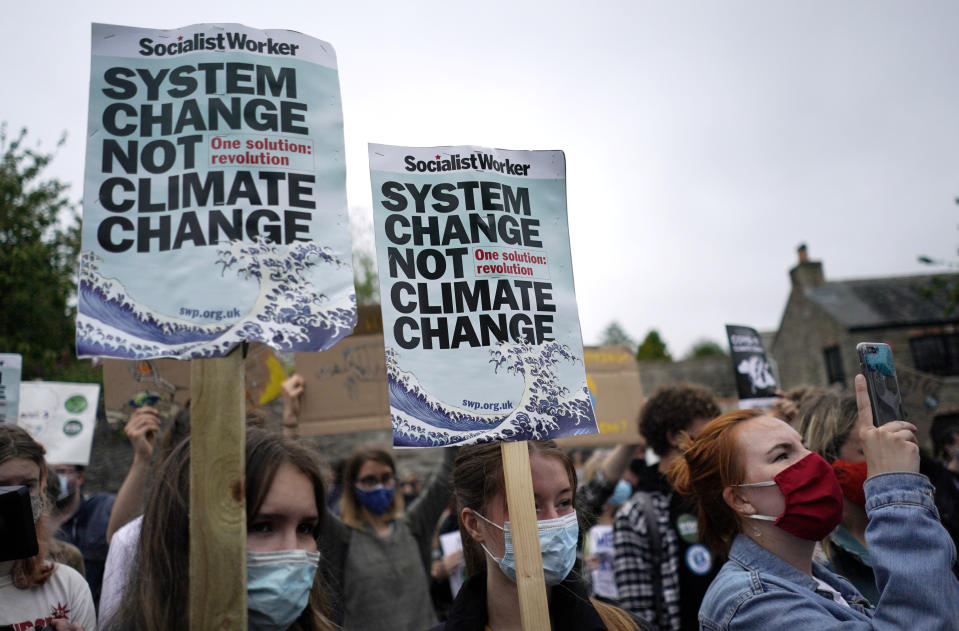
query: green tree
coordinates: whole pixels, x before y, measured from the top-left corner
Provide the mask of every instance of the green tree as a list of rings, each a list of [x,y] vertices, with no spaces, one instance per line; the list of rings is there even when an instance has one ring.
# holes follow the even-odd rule
[[[723,357],[727,356],[725,349],[713,340],[704,339],[695,343],[685,359],[712,357]]]
[[[617,321],[612,321],[603,332],[601,340],[601,345],[620,345],[629,348],[631,352],[636,348],[637,344],[621,326]]]
[[[353,264],[355,295],[358,305],[378,304],[379,294],[378,279],[375,261],[370,253],[360,250],[354,250],[353,257]]]
[[[920,287],[920,291],[927,300],[934,302],[941,302],[944,306],[944,316],[949,317],[953,316],[959,306],[959,278],[952,273],[947,276],[933,276],[927,286]],[[942,266],[954,270],[959,268],[959,263],[936,259],[922,254],[918,259],[921,263],[932,266]],[[959,197],[954,201],[959,205]]]
[[[75,271],[80,242],[79,215],[65,195],[68,185],[56,179],[43,179],[42,172],[55,155],[26,147],[26,128],[14,137],[9,136],[5,123],[0,128],[0,265],[0,351],[18,353],[23,356],[23,379],[38,377],[54,379],[64,374],[78,376],[74,364]],[[61,138],[57,146],[61,146],[66,138]]]
[[[671,361],[672,357],[667,348],[666,344],[661,338],[657,330],[653,329],[646,336],[643,341],[639,346],[636,355],[637,359],[641,361],[646,360],[660,360]]]

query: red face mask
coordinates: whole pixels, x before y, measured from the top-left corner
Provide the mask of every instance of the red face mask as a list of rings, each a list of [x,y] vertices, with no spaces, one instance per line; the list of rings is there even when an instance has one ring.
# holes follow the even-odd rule
[[[867,465],[865,461],[854,463],[839,459],[833,461],[832,465],[844,496],[851,501],[861,507],[865,508],[865,498],[863,486],[867,476]]]
[[[749,515],[750,518],[773,521],[776,526],[798,537],[812,541],[822,540],[840,524],[843,512],[842,491],[832,467],[819,455],[813,452],[783,470],[772,481],[735,485],[739,487],[757,487],[778,485],[785,498],[785,508],[782,514],[777,517],[762,515]]]

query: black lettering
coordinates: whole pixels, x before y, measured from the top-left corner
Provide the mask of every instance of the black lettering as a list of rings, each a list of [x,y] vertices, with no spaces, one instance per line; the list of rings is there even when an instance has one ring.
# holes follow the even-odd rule
[[[402,211],[406,209],[408,204],[407,199],[402,193],[404,188],[403,184],[393,181],[383,182],[381,190],[383,196],[392,202],[385,200],[381,201],[382,206],[388,210],[395,211]]]
[[[133,199],[128,199],[118,202],[114,201],[114,190],[118,187],[127,192],[132,192],[136,190],[135,186],[131,181],[124,178],[116,177],[112,177],[104,180],[101,184],[98,197],[101,205],[107,210],[111,212],[124,212],[130,209],[135,205]]]
[[[112,237],[114,227],[119,227],[122,232],[129,232],[133,230],[134,226],[132,221],[125,217],[119,216],[113,216],[107,218],[100,223],[97,230],[97,240],[101,248],[108,252],[115,253],[123,252],[129,249],[133,244],[135,240],[129,238],[125,238],[119,241],[114,241]]]
[[[136,74],[132,69],[123,67],[111,67],[104,72],[104,78],[105,82],[114,88],[103,88],[103,93],[109,98],[119,100],[126,100],[134,97],[137,92],[137,85],[125,77],[132,77]]]

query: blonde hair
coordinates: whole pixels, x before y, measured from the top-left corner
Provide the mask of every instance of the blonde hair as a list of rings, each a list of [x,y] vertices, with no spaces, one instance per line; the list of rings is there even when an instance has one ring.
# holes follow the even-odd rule
[[[797,414],[798,430],[802,437],[804,445],[821,456],[830,463],[839,457],[839,453],[853,431],[858,418],[858,411],[855,397],[850,394],[841,395],[832,391],[822,391],[804,398]]]
[[[591,598],[590,602],[602,620],[604,625],[608,631],[644,631],[627,612],[613,605]]]

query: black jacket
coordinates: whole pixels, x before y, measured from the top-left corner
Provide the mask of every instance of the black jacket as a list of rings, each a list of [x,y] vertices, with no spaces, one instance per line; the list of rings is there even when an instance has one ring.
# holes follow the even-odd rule
[[[550,610],[550,618],[553,631],[604,631],[606,628],[590,601],[588,592],[581,582],[574,578],[572,574],[566,580],[551,589]],[[488,621],[487,601],[487,577],[484,571],[467,578],[453,602],[448,620],[434,627],[429,631],[483,631]]]

